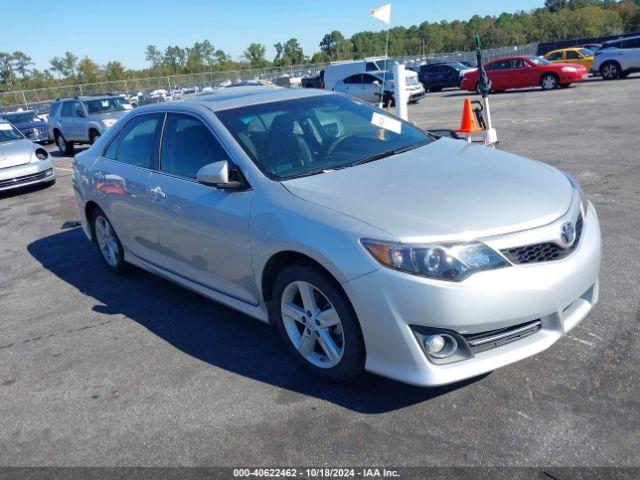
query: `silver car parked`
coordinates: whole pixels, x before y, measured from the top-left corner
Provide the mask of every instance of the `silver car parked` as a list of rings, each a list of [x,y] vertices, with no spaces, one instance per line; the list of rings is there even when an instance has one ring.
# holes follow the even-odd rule
[[[55,171],[52,160],[46,149],[28,139],[16,128],[10,123],[0,119],[0,192],[11,189],[44,183],[54,184],[56,179]]]
[[[50,108],[48,123],[49,133],[61,152],[67,155],[72,155],[74,151],[74,144],[92,144],[110,127],[129,110],[134,107],[124,98],[112,95],[100,95],[98,96],[87,96],[59,99],[53,102]]]
[[[337,381],[352,378],[365,370],[417,385],[441,385],[480,375],[547,349],[585,317],[597,300],[601,247],[599,225],[594,209],[571,176],[549,166],[500,151],[435,136],[345,95],[309,89],[257,89],[227,91],[184,101],[141,107],[128,114],[86,151],[75,157],[73,182],[84,231],[95,242],[109,269],[123,273],[128,263],[157,274],[265,322],[275,323],[294,355],[311,371]]]

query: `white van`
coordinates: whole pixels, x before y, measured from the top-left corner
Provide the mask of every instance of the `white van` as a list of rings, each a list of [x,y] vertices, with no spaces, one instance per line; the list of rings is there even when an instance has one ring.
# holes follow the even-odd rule
[[[371,57],[361,60],[353,60],[333,62],[326,67],[324,73],[324,88],[330,90],[334,90],[335,83],[353,75],[368,72],[388,71],[392,72],[393,68],[397,61],[384,57]],[[418,77],[414,72],[407,70],[406,73],[408,79],[413,76]]]

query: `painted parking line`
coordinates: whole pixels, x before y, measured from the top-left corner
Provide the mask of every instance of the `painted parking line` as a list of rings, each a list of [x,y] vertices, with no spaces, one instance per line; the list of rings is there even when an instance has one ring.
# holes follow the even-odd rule
[[[72,170],[73,169],[63,167],[54,167],[58,170],[64,171],[66,172],[70,172],[71,174]]]

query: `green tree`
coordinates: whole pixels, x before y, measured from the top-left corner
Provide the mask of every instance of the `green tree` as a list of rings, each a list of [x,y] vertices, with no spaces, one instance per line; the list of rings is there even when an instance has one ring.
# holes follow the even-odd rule
[[[257,43],[251,43],[247,48],[244,53],[244,57],[249,61],[250,65],[255,68],[263,68],[268,64],[265,57],[266,49],[264,45]]]
[[[77,65],[78,57],[69,51],[67,51],[62,59],[63,67],[63,74],[68,77],[76,77],[77,69]]]
[[[151,63],[152,68],[157,70],[161,65],[163,60],[163,56],[160,50],[154,45],[147,45],[145,53],[145,57],[146,61]]]
[[[331,58],[336,58],[338,51],[338,45],[345,40],[345,39],[341,32],[335,30],[330,33],[324,35],[324,36],[319,44],[320,50],[326,54]]]
[[[17,51],[12,54],[12,60],[14,67],[14,71],[20,75],[20,77],[24,79],[28,77],[30,72],[29,69],[30,66],[34,65],[32,59],[24,53],[20,51]]]
[[[118,61],[111,61],[106,64],[104,68],[104,72],[106,79],[111,81],[124,79],[125,75],[125,67]]]
[[[98,81],[98,76],[101,74],[99,65],[86,56],[77,64],[77,74],[78,80],[84,83],[93,83]]]

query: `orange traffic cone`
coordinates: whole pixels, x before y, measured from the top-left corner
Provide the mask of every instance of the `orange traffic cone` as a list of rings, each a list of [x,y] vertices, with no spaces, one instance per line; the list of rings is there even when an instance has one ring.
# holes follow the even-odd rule
[[[464,103],[463,112],[462,116],[460,129],[455,132],[460,133],[468,135],[482,131],[483,129],[478,126],[476,122],[474,113],[472,109],[471,102],[470,98],[466,98]]]

